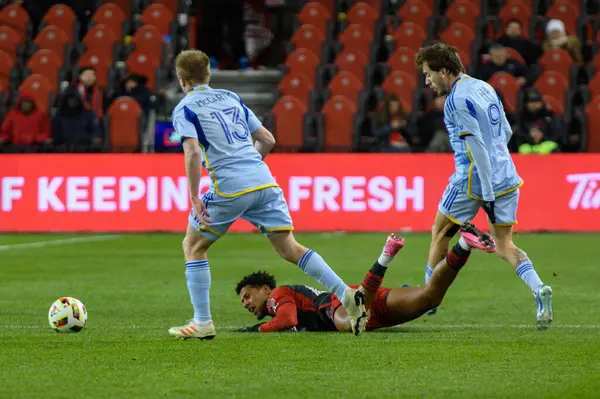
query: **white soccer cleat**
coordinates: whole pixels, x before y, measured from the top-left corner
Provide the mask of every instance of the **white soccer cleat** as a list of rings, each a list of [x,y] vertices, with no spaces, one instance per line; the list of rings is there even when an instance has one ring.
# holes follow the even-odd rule
[[[216,331],[212,322],[211,321],[203,325],[195,324],[193,320],[190,320],[187,324],[183,326],[173,327],[168,330],[168,333],[172,336],[184,339],[194,339],[209,340],[213,339],[216,335]]]
[[[550,325],[553,319],[552,298],[552,290],[550,286],[544,285],[538,290],[536,295],[537,313],[536,322],[536,326],[537,330],[546,330]]]
[[[346,293],[343,305],[348,315],[352,331],[356,336],[360,335],[365,329],[368,321],[368,316],[364,305],[365,301],[364,293],[358,289],[353,289],[349,288]]]

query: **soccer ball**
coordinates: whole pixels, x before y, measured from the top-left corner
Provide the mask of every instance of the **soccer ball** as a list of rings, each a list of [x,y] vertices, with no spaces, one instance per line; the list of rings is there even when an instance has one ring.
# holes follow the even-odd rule
[[[87,311],[85,305],[78,299],[70,297],[62,297],[54,302],[50,308],[48,316],[50,326],[58,333],[66,333],[79,332],[85,327],[87,320]]]

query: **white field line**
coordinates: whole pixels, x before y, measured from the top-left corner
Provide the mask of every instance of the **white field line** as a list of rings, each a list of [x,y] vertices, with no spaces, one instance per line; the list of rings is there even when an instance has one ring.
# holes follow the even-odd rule
[[[389,329],[401,331],[404,330],[472,330],[489,330],[512,329],[530,329],[535,330],[535,324],[450,324],[428,325],[421,325],[417,324],[413,325],[408,324],[401,326],[393,327]],[[573,324],[568,325],[554,324],[550,326],[549,330],[557,329],[574,330],[597,330],[600,334],[600,325],[588,324],[575,325]],[[145,325],[117,326],[112,325],[109,329],[114,330],[131,330],[140,329],[155,330],[168,328],[168,326],[164,327],[149,327]],[[0,325],[0,330],[7,330],[11,329],[18,330],[24,330],[45,328],[47,326],[35,325]],[[216,329],[232,330],[237,329],[253,323],[244,323],[242,322],[238,325],[222,325],[216,324]],[[92,325],[87,328],[93,329],[97,326]]]
[[[121,236],[117,235],[103,235],[101,236],[93,236],[72,238],[44,241],[33,242],[17,244],[0,245],[0,251],[4,251],[8,250],[17,249],[40,248],[52,246],[57,246],[77,243],[81,243],[99,241],[105,241],[115,239]]]

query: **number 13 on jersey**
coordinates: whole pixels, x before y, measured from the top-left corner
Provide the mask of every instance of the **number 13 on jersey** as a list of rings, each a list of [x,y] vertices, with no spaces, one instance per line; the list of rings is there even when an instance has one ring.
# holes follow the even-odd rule
[[[250,134],[248,125],[241,114],[239,107],[231,107],[221,110],[223,111],[215,111],[210,113],[211,117],[219,122],[228,143],[232,145],[235,141],[242,142],[246,142]]]

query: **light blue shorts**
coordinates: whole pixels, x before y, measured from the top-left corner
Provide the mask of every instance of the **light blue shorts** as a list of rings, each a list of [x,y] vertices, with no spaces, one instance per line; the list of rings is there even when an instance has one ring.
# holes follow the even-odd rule
[[[438,206],[439,211],[454,222],[460,224],[471,221],[476,215],[483,203],[482,201],[472,199],[464,191],[452,184],[449,184],[446,189]],[[519,192],[518,188],[517,190],[496,198],[494,207],[496,219],[496,225],[513,225],[517,223],[516,215],[518,206]]]
[[[201,199],[205,204],[209,214],[210,226],[206,226],[200,223],[193,210],[190,212],[189,221],[190,226],[210,239],[215,241],[226,233],[230,226],[239,218],[246,220],[259,229],[263,234],[267,235],[282,231],[293,231],[293,225],[289,210],[282,191],[280,187],[269,187],[232,198],[221,197],[212,191],[206,192]]]

